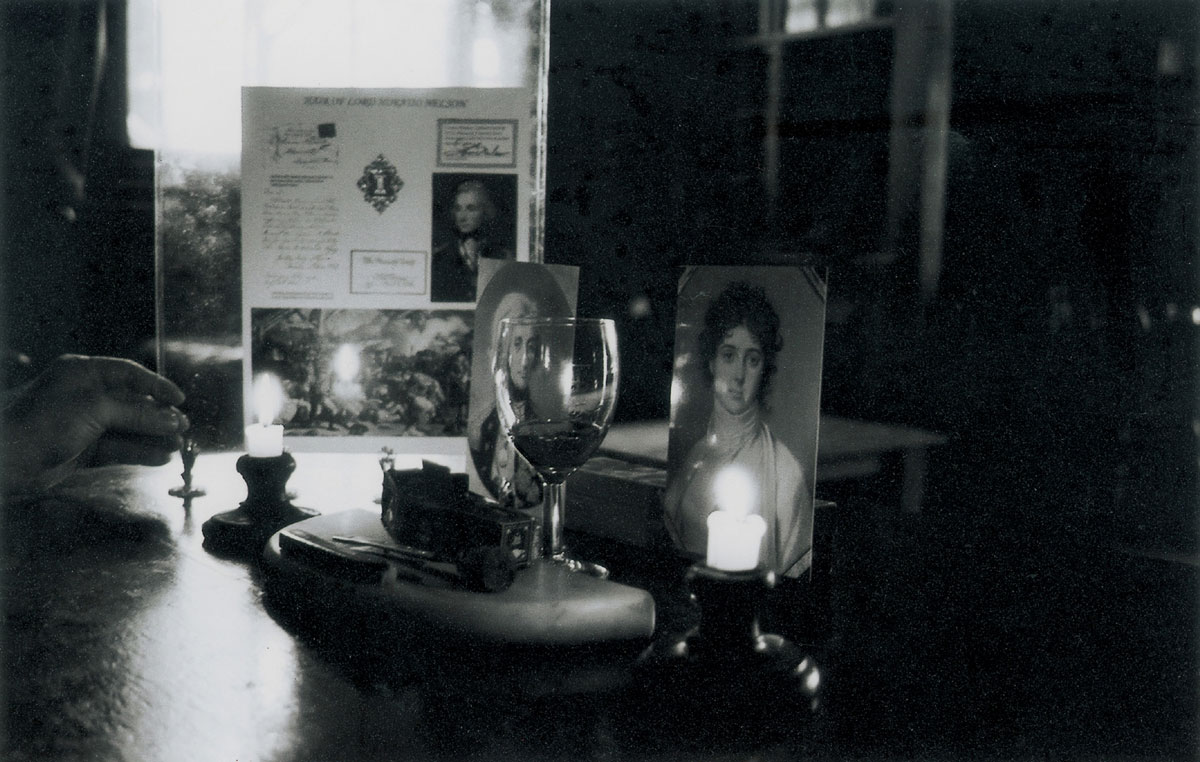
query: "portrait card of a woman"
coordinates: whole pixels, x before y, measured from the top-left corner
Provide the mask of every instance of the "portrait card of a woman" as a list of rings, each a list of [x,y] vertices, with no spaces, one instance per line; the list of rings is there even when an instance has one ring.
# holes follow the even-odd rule
[[[813,268],[755,266],[751,267],[695,267],[686,269],[680,281],[668,456],[668,482],[664,502],[664,523],[676,547],[686,554],[704,556],[708,542],[707,516],[715,510],[761,515],[766,524],[758,564],[786,577],[798,577],[811,567],[814,490],[826,289],[824,281]],[[723,490],[724,474],[737,474],[743,487],[733,491]]]
[[[494,497],[504,503],[525,510],[541,504],[540,485],[532,469],[512,446],[499,423],[492,365],[493,352],[500,334],[500,323],[504,318],[574,316],[578,282],[578,267],[509,261],[489,260],[481,262],[479,274],[479,298],[476,304],[467,435],[470,486],[473,491]],[[525,376],[517,371],[505,375],[513,383],[521,383]],[[520,398],[520,389],[513,398]]]

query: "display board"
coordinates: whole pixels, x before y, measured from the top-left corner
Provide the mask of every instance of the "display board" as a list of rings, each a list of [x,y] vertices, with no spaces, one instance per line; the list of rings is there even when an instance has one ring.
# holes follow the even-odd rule
[[[256,362],[296,372],[296,355],[279,352],[279,337],[324,336],[341,344],[358,343],[375,354],[358,360],[360,372],[382,351],[416,356],[423,341],[456,342],[469,353],[473,296],[453,268],[436,269],[434,250],[453,239],[455,201],[464,187],[481,187],[498,214],[492,244],[515,261],[542,261],[549,0],[515,0],[498,9],[468,0],[395,4],[405,24],[359,18],[365,7],[339,7],[333,24],[323,4],[229,2],[220,24],[174,19],[188,6],[157,5],[158,70],[141,73],[158,83],[160,124],[145,132],[160,139],[156,147],[157,368],[185,390],[192,434],[203,449],[241,448],[245,423],[255,418],[250,392]],[[322,410],[319,436],[288,436],[290,448],[378,449],[382,428],[367,420],[368,434]],[[466,450],[463,424],[442,405],[406,429],[446,449]],[[194,52],[220,50],[220,68],[175,60],[185,45]],[[285,393],[280,414],[300,413],[315,400]],[[405,392],[419,408],[429,396],[415,384]],[[189,69],[205,73],[194,87],[181,79]],[[217,134],[245,136],[243,140],[191,140]],[[343,352],[340,367],[344,371],[354,362]],[[205,94],[220,80],[220,97]]]

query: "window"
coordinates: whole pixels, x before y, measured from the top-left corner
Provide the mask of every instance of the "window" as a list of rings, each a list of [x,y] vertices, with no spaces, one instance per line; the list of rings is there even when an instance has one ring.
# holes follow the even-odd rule
[[[886,15],[880,0],[786,0],[786,10],[784,18],[784,31],[790,33],[810,32],[867,23]]]
[[[240,149],[240,89],[241,85],[325,87],[512,87],[526,84],[531,33],[527,20],[533,0],[345,0],[335,3],[312,0],[129,0],[129,133],[133,146],[191,154],[237,156]]]

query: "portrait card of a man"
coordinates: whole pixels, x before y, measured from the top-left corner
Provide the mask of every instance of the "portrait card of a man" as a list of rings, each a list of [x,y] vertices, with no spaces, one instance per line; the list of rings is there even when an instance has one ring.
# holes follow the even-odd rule
[[[434,173],[432,178],[433,210],[430,273],[430,297],[432,302],[470,302],[476,299],[480,265],[487,260],[515,260],[517,175]]]
[[[811,267],[731,266],[686,268],[679,285],[668,455],[668,481],[664,501],[664,523],[676,547],[687,555],[703,557],[708,547],[708,515],[717,510],[762,516],[766,526],[759,552],[759,567],[787,577],[798,577],[811,567],[815,475],[826,292],[825,280]]]
[[[507,438],[499,421],[492,364],[503,318],[525,317],[567,317],[575,315],[578,283],[578,267],[509,261],[490,260],[481,262],[479,277],[479,295],[475,315],[469,409],[467,426],[468,468],[471,489],[523,510],[541,505],[541,489],[535,473]],[[509,383],[520,384],[526,376],[521,372],[510,372],[504,375]],[[523,390],[517,388],[512,396],[519,398]]]

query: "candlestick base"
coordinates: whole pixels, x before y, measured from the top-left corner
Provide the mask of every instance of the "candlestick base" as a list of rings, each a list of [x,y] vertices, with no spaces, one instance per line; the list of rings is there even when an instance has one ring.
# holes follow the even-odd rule
[[[691,742],[697,748],[724,748],[745,741],[783,740],[790,737],[804,741],[809,727],[807,721],[818,712],[821,675],[813,656],[783,636],[759,631],[758,613],[775,575],[759,570],[728,572],[697,564],[688,570],[686,581],[693,601],[700,605],[701,623],[682,636],[655,643],[638,658],[631,698],[663,721],[654,723],[657,735]]]
[[[237,469],[247,483],[248,497],[236,509],[214,515],[203,524],[204,547],[211,552],[238,557],[257,557],[270,537],[282,528],[298,521],[320,515],[318,510],[293,505],[286,497],[285,485],[296,465],[292,454],[285,452],[279,456],[270,458],[242,456],[237,461]]]

